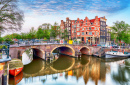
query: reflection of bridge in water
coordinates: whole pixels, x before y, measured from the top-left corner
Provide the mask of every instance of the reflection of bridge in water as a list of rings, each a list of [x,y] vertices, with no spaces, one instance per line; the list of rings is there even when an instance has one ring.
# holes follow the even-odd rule
[[[24,77],[28,77],[32,76],[32,77],[36,76],[40,76],[44,75],[51,74],[59,73],[67,71],[78,68],[82,66],[88,65],[88,64],[90,61],[90,57],[86,57],[86,56],[81,58],[81,62],[77,62],[79,61],[74,58],[68,57],[70,56],[60,55],[60,57],[55,61],[51,63],[43,61],[44,60],[39,59],[35,60],[29,64],[24,66],[23,72],[24,76]]]
[[[52,63],[48,63],[43,61],[44,66],[40,68],[42,69],[37,72],[30,74],[24,71],[26,70],[23,70],[23,75],[25,79],[30,77],[34,78],[32,77],[40,76],[38,77],[42,76],[54,74],[61,73],[65,72],[65,78],[68,78],[68,76],[75,76],[77,80],[81,77],[83,76],[83,78],[85,83],[85,85],[88,81],[90,77],[94,82],[95,80],[95,85],[97,85],[99,80],[102,80],[100,81],[105,82],[106,78],[106,73],[109,72],[110,68],[109,66],[104,63],[102,63],[100,58],[91,57],[91,56],[82,55],[82,57],[81,58],[77,58],[77,59],[66,56],[63,56],[63,55],[59,57],[60,58],[56,60],[56,61]]]

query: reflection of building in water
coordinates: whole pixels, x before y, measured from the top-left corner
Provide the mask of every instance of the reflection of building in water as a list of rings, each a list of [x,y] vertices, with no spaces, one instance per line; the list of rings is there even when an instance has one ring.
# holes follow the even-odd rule
[[[95,80],[95,85],[97,85],[99,80],[102,80],[100,81],[105,82],[106,78],[106,66],[104,62],[101,62],[101,60],[96,58],[91,57],[89,57],[93,59],[89,59],[93,61],[91,61],[88,63],[87,64],[88,60],[87,58],[86,61],[84,61],[80,62],[80,64],[77,63],[79,62],[76,62],[74,67],[72,67],[77,69],[72,70],[72,74],[74,77],[75,75],[77,80],[81,77],[83,76],[83,78],[86,85],[90,77],[94,82]],[[70,71],[66,74],[71,75],[69,73]],[[86,65],[84,65],[85,63],[86,62]],[[78,68],[75,67],[79,66],[78,67]]]

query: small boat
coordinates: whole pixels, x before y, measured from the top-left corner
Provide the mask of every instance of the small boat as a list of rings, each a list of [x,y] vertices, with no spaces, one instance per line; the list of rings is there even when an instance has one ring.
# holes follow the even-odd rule
[[[105,52],[105,58],[119,58],[130,57],[130,53],[126,52],[122,53],[124,52],[112,51],[107,51],[109,52]]]
[[[16,85],[22,80],[23,76],[23,72],[20,72],[17,76],[13,76],[9,77],[9,85]]]
[[[23,69],[23,64],[21,60],[17,59],[12,59],[9,63],[9,74],[15,76],[17,76]]]

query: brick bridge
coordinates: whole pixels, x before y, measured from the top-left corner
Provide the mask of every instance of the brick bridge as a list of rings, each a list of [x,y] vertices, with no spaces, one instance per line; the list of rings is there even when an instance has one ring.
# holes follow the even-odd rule
[[[45,44],[47,45],[43,44],[45,45],[35,45],[31,46],[33,45],[25,46],[11,46],[10,49],[9,55],[11,55],[11,58],[18,58],[19,56],[23,56],[22,55],[25,51],[25,50],[29,49],[33,49],[33,50],[37,56],[38,56],[43,59],[45,59],[45,53],[52,53],[57,51],[58,49],[58,52],[68,55],[75,56],[77,52],[81,52],[81,54],[92,55],[93,53],[98,51],[101,47],[97,47],[82,45],[74,45],[66,44],[68,45],[64,44]]]

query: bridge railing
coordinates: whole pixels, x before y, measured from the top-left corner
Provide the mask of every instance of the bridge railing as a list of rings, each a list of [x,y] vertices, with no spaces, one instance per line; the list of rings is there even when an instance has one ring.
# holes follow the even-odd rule
[[[9,57],[9,53],[10,43],[8,42],[4,42],[0,44],[0,62],[4,62],[9,61],[12,59]]]
[[[10,47],[29,46],[31,45],[32,46],[32,45],[45,45],[45,44],[63,44],[63,45],[70,45],[70,44],[67,43],[67,42],[60,43],[60,41],[51,41],[51,40],[36,40],[36,39],[32,39],[32,40],[18,40],[18,41],[14,41],[14,43],[10,45]],[[73,44],[71,44],[71,45],[85,45],[85,46],[88,45],[87,43],[78,43],[78,42],[73,42]],[[90,46],[90,45],[89,46]]]

